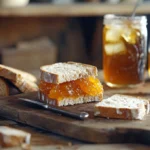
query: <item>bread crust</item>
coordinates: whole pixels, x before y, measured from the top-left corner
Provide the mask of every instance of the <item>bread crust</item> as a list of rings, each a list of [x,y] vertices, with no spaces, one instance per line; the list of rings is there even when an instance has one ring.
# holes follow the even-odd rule
[[[97,116],[104,117],[110,119],[108,118],[121,119],[126,119],[128,120],[137,119],[137,117],[135,117],[132,115],[132,111],[136,112],[134,113],[137,114],[139,113],[139,109],[136,109],[132,110],[125,108],[121,108],[115,109],[117,108],[104,107],[98,106],[100,107],[96,107],[95,110],[95,116]]]
[[[37,85],[33,82],[26,80],[22,78],[20,78],[15,82],[11,82],[17,87],[18,87],[19,90],[24,93],[33,92],[40,90],[39,89]]]
[[[45,67],[46,68],[50,68],[54,67],[55,70],[55,67],[53,66],[57,64],[42,66],[40,69],[41,73],[41,80],[42,80],[49,83],[59,84],[64,82],[68,82],[74,80],[80,79],[81,78],[85,78],[89,76],[97,76],[97,68],[94,66],[80,63],[72,62],[66,62],[68,63],[57,63],[58,65],[60,64],[60,67],[62,64],[62,66],[67,64],[71,66],[72,66],[72,69],[69,73],[69,70],[67,69],[66,68],[63,75],[61,75],[58,73],[54,73],[50,71],[46,71]],[[73,69],[74,66],[78,66],[79,69],[78,69],[73,72],[71,72]],[[84,72],[83,70],[84,68]]]
[[[9,94],[9,88],[6,82],[3,78],[0,78],[0,96],[8,96]]]
[[[53,99],[48,98],[47,95],[43,94],[40,90],[38,93],[38,96],[39,100],[49,105],[58,106],[65,106],[79,104],[97,101],[101,101],[103,97],[103,93],[99,94],[101,95],[95,96],[80,96],[77,98],[65,98],[61,100]]]

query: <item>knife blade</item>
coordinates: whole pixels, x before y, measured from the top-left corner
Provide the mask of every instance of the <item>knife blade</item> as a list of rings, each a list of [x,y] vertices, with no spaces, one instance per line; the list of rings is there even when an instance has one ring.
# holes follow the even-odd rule
[[[34,104],[40,106],[45,109],[52,111],[56,113],[62,114],[62,115],[73,118],[81,120],[83,120],[89,117],[89,114],[86,112],[80,112],[78,113],[72,112],[65,110],[64,110],[54,107],[48,105],[43,103],[43,102],[38,101],[30,99],[24,98],[19,98],[19,100],[26,101],[26,102]]]

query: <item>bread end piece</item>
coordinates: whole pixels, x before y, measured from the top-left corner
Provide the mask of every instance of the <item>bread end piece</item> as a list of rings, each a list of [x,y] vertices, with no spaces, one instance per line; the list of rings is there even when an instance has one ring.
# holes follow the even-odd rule
[[[40,68],[41,74],[41,80],[42,80],[49,83],[59,84],[64,82],[68,82],[74,80],[80,79],[81,78],[85,78],[89,76],[97,76],[97,67],[90,65],[80,63],[72,62],[63,63],[59,62],[61,63],[56,63],[51,65],[43,66]]]
[[[117,97],[115,98],[124,98],[122,99],[120,99],[120,101],[124,99],[127,99],[127,101],[130,103],[128,104],[125,103],[124,106],[129,105],[131,106],[129,107],[125,107],[119,106],[119,100],[117,100],[118,101],[118,105],[114,106],[113,103],[111,107],[112,100],[111,102],[107,101],[106,103],[104,101],[108,100],[108,99],[104,99],[103,102],[102,106],[100,102],[95,105],[95,114],[93,115],[108,118],[124,119],[129,120],[134,120],[132,119],[139,120],[143,120],[144,116],[149,113],[149,102],[147,100],[140,98],[131,96],[116,94],[115,93],[114,97],[112,95],[109,99],[113,98]],[[141,101],[141,103],[139,102],[137,105],[137,107],[132,107],[132,105],[130,105],[133,98],[136,99],[137,99],[137,101]],[[106,104],[104,105],[104,103]]]
[[[16,129],[4,126],[0,126],[0,147],[5,147],[3,148],[10,147],[21,146],[25,144],[27,145],[31,144],[30,143],[31,134],[23,131],[21,130]]]
[[[80,96],[77,98],[65,98],[61,100],[51,99],[49,99],[46,95],[39,91],[38,94],[39,100],[44,102],[45,103],[49,105],[58,106],[66,106],[70,105],[81,104],[91,102],[101,101],[103,97],[103,94],[101,94],[98,96]]]

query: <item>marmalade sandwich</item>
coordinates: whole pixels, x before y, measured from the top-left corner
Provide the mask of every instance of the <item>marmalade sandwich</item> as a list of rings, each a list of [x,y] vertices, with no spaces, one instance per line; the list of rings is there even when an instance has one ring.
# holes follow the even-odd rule
[[[56,63],[52,65],[43,66],[40,68],[41,72],[41,80],[39,86],[39,99],[50,105],[60,106],[64,106],[78,104],[96,101],[101,101],[103,97],[103,87],[99,80],[94,76],[97,76],[97,68],[94,66],[78,63],[72,62],[68,62],[66,63]]]

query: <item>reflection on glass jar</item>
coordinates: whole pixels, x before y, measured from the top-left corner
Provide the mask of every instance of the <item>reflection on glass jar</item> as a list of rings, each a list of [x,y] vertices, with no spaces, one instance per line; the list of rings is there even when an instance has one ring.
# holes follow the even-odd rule
[[[147,50],[146,52],[147,42],[147,30],[146,28],[147,20],[145,16],[137,16],[131,19],[132,18],[127,17],[111,15],[105,15],[104,18],[103,39],[103,62],[104,78],[107,85],[114,87],[127,86],[131,86],[139,84],[144,81],[144,74],[146,62],[146,58]]]
[[[148,50],[148,72],[150,78],[150,43],[149,41]]]

